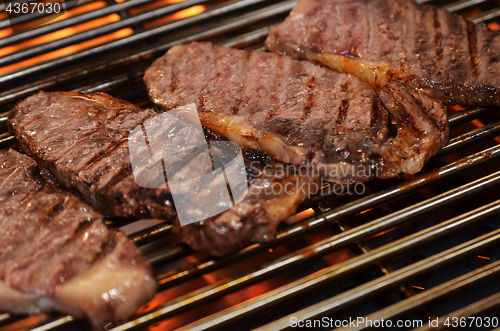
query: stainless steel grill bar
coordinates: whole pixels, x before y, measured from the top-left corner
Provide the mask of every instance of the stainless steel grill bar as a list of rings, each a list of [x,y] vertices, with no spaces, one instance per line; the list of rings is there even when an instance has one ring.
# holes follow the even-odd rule
[[[471,19],[472,22],[477,23],[487,23],[499,17],[500,17],[500,11],[498,8],[485,12],[484,12],[475,17]]]
[[[474,251],[484,245],[495,243],[500,237],[500,229],[484,236],[455,247],[371,281],[331,298],[318,303],[293,314],[297,318],[305,320],[315,318],[343,308],[349,304],[374,295],[395,287],[412,278],[440,267]],[[416,246],[426,243],[448,234],[464,226],[500,212],[500,200],[493,203],[432,227],[396,241],[359,257],[360,261],[373,254],[374,262],[385,260],[387,256],[396,255]],[[256,330],[284,330],[290,328],[291,314]],[[348,330],[343,328],[340,330]]]
[[[172,226],[168,224],[162,223],[157,225],[132,234],[129,237],[130,241],[134,243],[138,246],[142,246],[143,245],[164,237],[171,233]]]
[[[181,247],[177,245],[173,247],[169,247],[156,252],[145,257],[151,264],[155,265],[161,263],[166,263],[188,255],[189,255],[190,251],[186,250]],[[166,288],[162,284],[160,280],[158,281],[161,288]]]
[[[11,136],[7,136],[6,138],[1,138],[0,141],[0,148],[7,148],[13,146],[16,142],[16,141],[15,137]]]
[[[447,5],[443,7],[451,12],[454,12],[462,10],[468,9],[479,4],[489,1],[490,0],[463,0],[461,1],[457,1]]]
[[[7,19],[0,21],[0,29],[4,29],[9,28],[13,25],[24,23],[29,21],[50,15],[45,12],[39,13],[37,12],[36,14],[24,15],[19,16],[11,19],[11,20]],[[66,8],[72,8],[76,6],[76,4],[81,5],[94,1],[92,0],[73,0],[65,2]],[[5,11],[5,7],[4,7],[3,2],[0,6],[0,11]],[[9,37],[3,38],[5,39]]]
[[[102,17],[125,10],[152,2],[153,0],[131,0],[109,6],[70,18],[37,28],[14,34],[0,39],[0,47],[5,47],[30,39],[45,35],[49,33],[90,21],[91,20]],[[180,10],[185,8],[185,6],[180,7],[178,3],[172,6],[172,10]],[[25,18],[22,21],[27,21],[30,17],[27,15],[23,15],[15,19]],[[73,5],[77,3],[81,5],[80,1],[67,2],[69,5]],[[187,2],[193,2],[193,0]]]
[[[196,0],[188,0],[190,1],[181,2],[170,6],[162,7],[156,10],[118,21],[118,22],[107,24],[101,27],[80,33],[72,35],[68,37],[20,51],[13,53],[13,54],[0,57],[0,66],[3,66],[18,62],[29,58],[75,44],[129,27],[146,22],[153,19],[160,18],[186,8],[191,7],[193,3],[203,3],[212,2],[215,0],[204,0],[200,1]],[[211,15],[197,15],[199,18]],[[224,6],[221,8],[226,8],[230,6]]]
[[[329,282],[356,270],[362,269],[391,257],[405,250],[405,245],[412,245],[412,241],[403,238],[392,243],[374,250],[368,253],[351,259],[338,265],[331,267],[253,299],[237,306],[211,316],[198,322],[181,329],[182,330],[205,330],[226,324],[231,320],[242,316],[251,311],[255,311],[287,298],[292,297],[300,292],[314,288],[324,283]],[[377,292],[383,288],[393,285],[437,267],[442,264],[453,261],[496,242],[500,239],[500,229],[440,253],[377,279],[372,282],[378,282],[377,287],[371,286],[368,291]],[[294,315],[301,319],[307,319],[329,311],[339,303],[338,299],[341,295],[299,311]],[[289,328],[290,315],[262,328],[266,330],[272,329],[277,330]]]
[[[479,107],[477,108],[471,107],[468,108],[449,115],[449,122],[451,127],[455,127],[465,123],[469,122],[474,119],[475,119],[481,115],[492,111],[492,109],[485,107]]]
[[[0,77],[0,83],[4,83],[16,79],[32,75],[36,73],[84,59],[96,55],[105,53],[119,48],[123,46],[129,45],[178,29],[184,28],[210,18],[215,18],[219,16],[242,10],[254,5],[264,3],[266,0],[243,0],[223,7],[208,11],[198,15],[139,33],[96,47],[42,64],[28,68]],[[267,19],[274,16],[288,13],[296,4],[296,0],[279,3],[251,13],[232,18],[230,23],[226,22],[228,31],[248,25],[258,20]],[[173,45],[167,44],[132,55],[135,58],[142,58],[165,51]],[[0,98],[0,103],[4,102]],[[127,59],[131,58],[132,56],[127,57]]]
[[[500,120],[492,123],[484,125],[484,126],[460,136],[455,138],[451,139],[448,144],[441,149],[436,155],[442,156],[450,154],[459,150],[461,150],[477,143],[488,139],[493,138],[500,134]]]
[[[140,71],[131,77],[130,75],[124,74],[119,78],[114,78],[107,82],[98,85],[87,88],[85,87],[76,89],[77,91],[85,93],[92,93],[102,91],[106,89],[111,89],[129,82],[134,78],[138,78],[142,79],[145,71]],[[234,40],[222,43],[222,45],[229,47],[236,47],[245,43],[251,42],[262,39],[266,37],[270,28],[271,27],[266,27],[244,35],[242,35]],[[186,43],[190,41],[203,39],[205,36],[209,36],[220,33],[213,31],[207,31],[200,34],[196,34],[184,39],[179,40],[169,44],[173,46],[178,45],[176,44]]]
[[[233,39],[231,39],[221,44],[224,46],[229,47],[238,47],[245,44],[254,42],[258,40],[264,40],[267,36],[269,32],[269,31],[272,26],[268,26],[263,28],[255,30],[249,33],[243,34]]]
[[[262,279],[264,275],[272,273],[316,256],[325,254],[406,222],[417,216],[429,211],[452,204],[469,197],[482,190],[489,189],[500,185],[500,172],[493,174],[402,210],[352,229],[279,259],[271,264],[257,270],[247,273],[235,278],[225,279],[183,296],[161,306],[136,320],[122,325],[114,329],[114,331],[134,329],[139,326],[143,327],[170,316],[176,312],[196,304],[201,304],[208,300]],[[387,249],[383,250],[375,250],[366,254],[307,277],[261,296],[250,300],[246,303],[222,314],[217,314],[204,320],[207,324],[202,322],[194,327],[203,329],[217,320],[217,324],[224,324],[229,320],[228,316],[240,316],[256,309],[261,309],[269,304],[283,300],[285,295],[289,298],[338,277],[371,265],[382,260],[382,256],[389,257],[398,252]]]
[[[489,297],[476,302],[452,313],[439,318],[439,325],[436,329],[436,327],[423,326],[422,328],[415,329],[419,331],[430,330],[439,330],[448,329],[448,327],[444,324],[447,320],[451,322],[453,318],[458,318],[460,321],[460,318],[474,317],[479,315],[481,313],[489,310],[495,307],[500,306],[500,293],[493,294]],[[469,326],[467,323],[466,328]]]
[[[139,79],[143,77],[143,72],[139,72],[135,74],[123,74],[108,81],[97,85],[92,84],[89,86],[84,86],[72,90],[75,91],[85,93],[93,93],[103,91],[109,89],[116,88],[124,85],[128,83],[132,83],[134,80]]]
[[[31,330],[42,331],[47,331],[55,329],[71,322],[75,321],[75,320],[72,316],[68,315],[64,317],[63,317],[39,327],[38,327]]]
[[[278,235],[278,237],[273,243],[267,244],[254,244],[228,257],[215,260],[206,260],[196,264],[191,268],[187,270],[179,270],[170,272],[159,277],[159,283],[161,287],[172,286],[176,284],[193,278],[200,274],[210,272],[230,263],[234,261],[238,261],[243,259],[250,255],[254,255],[271,247],[292,239],[299,235],[304,235],[309,228],[309,224],[316,221],[318,216],[316,216],[304,221],[306,225],[301,225],[294,227],[290,230]],[[442,174],[438,176],[442,180],[449,179],[457,173],[446,171],[445,168],[460,169],[464,172],[470,170],[474,165],[478,165],[484,161],[496,159],[500,154],[500,145],[456,162],[442,168]],[[346,214],[342,213],[342,207],[338,210],[329,212],[340,214],[341,216],[335,217],[329,222],[330,224],[345,218],[363,210],[378,206],[378,203],[374,203],[360,210],[358,209]],[[175,254],[180,254],[178,245],[169,248],[177,253]],[[377,199],[377,193],[367,198],[372,202]],[[432,174],[423,174],[423,178],[437,176]],[[301,230],[294,230],[298,227]],[[421,183],[417,178],[416,181]],[[392,199],[396,199],[395,195]]]
[[[373,320],[379,320],[383,318],[385,320],[394,319],[404,313],[414,310],[419,307],[429,304],[438,299],[456,292],[471,284],[483,281],[487,281],[492,276],[497,276],[500,271],[500,261],[496,261],[481,268],[427,290],[394,305],[388,307],[366,317],[366,319]],[[353,328],[344,328],[341,330],[364,330],[369,328],[366,325]]]
[[[1,314],[0,315],[0,326],[5,324],[10,323],[21,318],[23,318],[22,317],[15,315],[13,315],[9,313],[3,313]]]

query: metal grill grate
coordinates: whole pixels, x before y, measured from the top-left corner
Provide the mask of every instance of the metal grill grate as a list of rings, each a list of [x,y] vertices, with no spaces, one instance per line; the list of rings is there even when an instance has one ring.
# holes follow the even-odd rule
[[[332,318],[335,322],[366,316],[373,320],[381,319],[420,320],[426,326],[429,319],[453,317],[484,316],[499,317],[500,287],[493,282],[500,272],[500,227],[494,216],[500,211],[500,162],[500,118],[496,108],[451,109],[450,123],[452,128],[450,143],[425,167],[421,174],[405,179],[380,181],[369,184],[364,196],[327,194],[307,200],[300,208],[301,221],[283,227],[275,240],[268,244],[255,244],[224,258],[212,259],[200,253],[195,253],[171,240],[169,224],[155,224],[130,234],[129,239],[142,248],[159,273],[160,290],[156,297],[129,322],[109,326],[111,330],[172,329],[181,327],[185,330],[223,329],[245,330],[255,328],[279,330],[289,328],[291,318],[304,319]],[[270,27],[282,21],[298,1],[243,0],[239,1],[172,1],[130,0],[126,1],[79,1],[74,9],[80,14],[27,31],[9,35],[9,22],[4,18],[0,23],[0,74],[0,148],[16,147],[16,141],[6,130],[6,115],[16,101],[40,90],[75,90],[85,92],[103,91],[143,106],[149,105],[141,76],[152,61],[174,45],[194,40],[208,40],[228,46],[260,51]],[[44,314],[28,317],[0,313],[0,330],[29,329],[37,330],[64,329],[87,329],[89,325],[68,315]],[[473,21],[487,23],[493,29],[500,29],[500,9],[496,1],[480,0],[458,1],[425,1],[465,15]],[[110,20],[95,28],[92,22],[112,16]],[[61,32],[72,28],[79,32],[66,36]],[[19,24],[29,24],[21,18]],[[491,324],[490,330],[500,326]]]

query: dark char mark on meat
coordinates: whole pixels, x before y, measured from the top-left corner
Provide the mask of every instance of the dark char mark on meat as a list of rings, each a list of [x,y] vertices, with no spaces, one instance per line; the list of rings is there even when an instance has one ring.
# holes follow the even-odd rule
[[[124,101],[113,98],[103,93],[98,93],[85,95],[73,92],[41,92],[19,102],[9,114],[8,122],[10,130],[15,134],[24,150],[35,158],[40,165],[51,170],[58,182],[71,189],[75,189],[80,192],[87,202],[91,204],[106,216],[120,218],[139,218],[156,217],[171,221],[176,217],[169,189],[150,189],[139,187],[135,182],[128,153],[128,133],[138,125],[157,114],[154,110],[143,110]]]
[[[477,78],[478,74],[478,57],[476,27],[477,26],[473,23],[466,21],[467,29],[467,37],[469,48],[470,59],[472,71],[473,76]]]
[[[352,181],[364,181],[374,178],[390,178],[402,173],[413,174],[420,170],[424,163],[446,143],[448,136],[446,109],[440,102],[428,96],[409,89],[401,82],[392,82],[379,89],[375,90],[354,76],[340,73],[303,61],[297,61],[289,57],[270,53],[254,53],[203,43],[192,43],[173,47],[147,70],[144,78],[150,98],[162,109],[171,109],[193,103],[197,105],[201,124],[242,146],[255,149],[272,156],[280,162],[311,166],[330,180],[341,182]],[[242,107],[234,112],[234,91],[241,91],[241,83],[245,92],[239,95]],[[173,68],[167,63],[176,63],[175,71],[181,83],[171,90]],[[238,63],[239,70],[234,70],[234,63]],[[429,133],[422,140],[422,132]],[[188,53],[191,61],[185,61]]]
[[[36,157],[38,163],[51,169],[58,181],[70,188],[77,190],[100,211],[110,216],[136,218],[155,217],[170,220],[176,217],[172,204],[165,204],[173,200],[169,189],[149,189],[138,187],[133,176],[128,153],[128,132],[136,126],[159,114],[151,110],[143,110],[102,93],[85,95],[77,93],[41,92],[19,103],[9,115],[10,129],[15,133],[24,149]],[[193,249],[202,250],[212,255],[226,254],[255,241],[269,241],[274,237],[278,224],[286,217],[295,212],[297,207],[307,196],[306,191],[296,190],[290,195],[269,195],[261,196],[251,195],[240,206],[207,220],[203,224],[211,229],[203,232],[197,231],[202,226],[192,225],[181,227],[181,240],[190,245]],[[169,173],[178,173],[199,155],[197,148],[193,148],[169,164]],[[74,156],[75,144],[90,124],[91,131],[79,145],[98,143],[100,148],[89,148],[84,162],[78,162],[79,158]],[[253,161],[259,163],[268,162],[272,165],[275,161],[268,156],[256,151],[245,150],[245,156],[249,164]],[[263,183],[282,181],[292,181],[295,177],[283,178],[271,175],[260,179],[259,187],[264,188]],[[295,178],[298,183],[316,182],[316,178]],[[47,142],[39,132],[40,128],[51,133]],[[82,222],[75,231],[84,235],[86,224]],[[227,227],[231,227],[231,234],[215,236]],[[165,127],[170,134],[178,133],[179,127]],[[112,248],[115,243],[111,241],[101,247],[102,251]],[[218,140],[223,139],[214,133],[208,135],[207,140]],[[77,134],[68,134],[73,132],[71,125],[59,126],[68,121],[74,124]],[[67,143],[63,145],[55,145],[51,142],[57,139]],[[209,245],[204,237],[213,239],[213,245]],[[100,130],[104,127],[112,128],[113,132]],[[200,239],[204,244],[195,244],[196,238]],[[64,158],[71,154],[70,163]],[[93,261],[100,258],[96,255],[92,255]],[[59,116],[56,122],[51,116]],[[198,193],[190,191],[190,197]],[[101,120],[104,115],[109,121]],[[259,175],[258,171],[250,179]],[[98,139],[88,141],[89,137]],[[255,170],[248,166],[249,172]],[[253,230],[253,234],[245,233]]]

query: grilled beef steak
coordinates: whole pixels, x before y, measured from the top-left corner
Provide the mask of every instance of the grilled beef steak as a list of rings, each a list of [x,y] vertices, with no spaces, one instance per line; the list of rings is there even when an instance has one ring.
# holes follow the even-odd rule
[[[309,164],[322,176],[340,182],[350,180],[363,181],[373,178],[388,178],[403,174],[412,174],[418,172],[426,161],[446,143],[448,135],[447,117],[446,110],[441,103],[422,94],[406,89],[401,83],[391,82],[377,92],[354,76],[343,74],[302,61],[297,61],[285,56],[266,53],[253,53],[213,45],[209,43],[193,43],[173,47],[146,71],[145,80],[151,100],[166,110],[196,102],[201,124],[219,133],[240,145],[259,150],[272,156],[282,162],[298,165]]]
[[[8,151],[2,150],[0,155],[0,310],[18,313],[33,313],[56,310],[80,317],[87,316],[96,327],[102,327],[103,323],[129,317],[143,304],[152,298],[158,287],[150,265],[143,259],[138,250],[121,232],[106,228],[100,215],[74,196],[44,182],[37,172],[36,162],[27,156],[12,150]]]
[[[271,29],[266,44],[269,50],[318,63],[338,71],[354,74],[369,84],[376,87],[385,85],[388,80],[399,80],[409,87],[423,89],[432,96],[450,104],[477,105],[500,105],[500,34],[490,30],[483,24],[474,24],[457,15],[429,5],[418,5],[412,0],[400,0],[396,1],[384,0],[301,0],[282,24]]]
[[[173,154],[163,155],[168,149],[167,142],[179,146],[187,142],[184,138],[196,135],[190,126],[182,126],[180,122],[172,122],[152,110],[142,110],[134,106],[101,93],[86,95],[60,92],[54,93],[41,92],[19,103],[9,115],[9,125],[26,151],[35,156],[39,164],[50,169],[58,181],[70,188],[75,188],[102,212],[110,216],[127,217],[154,217],[172,220],[176,214],[172,202],[171,191],[163,176],[163,171],[156,172],[146,166],[144,174],[132,171],[129,144],[137,146],[142,130],[133,130],[142,127],[147,127],[150,149],[157,147],[159,156],[163,158],[163,165],[174,181],[185,181],[193,170],[199,170],[204,160],[199,148],[180,148]],[[203,250],[212,255],[219,256],[235,250],[249,243],[272,240],[280,221],[295,212],[298,204],[303,201],[310,192],[305,189],[299,190],[302,186],[318,180],[307,176],[299,177],[295,175],[271,174],[267,170],[261,172],[260,179],[250,178],[253,183],[246,198],[230,210],[205,220],[202,225],[194,224],[176,228],[181,240],[196,250]],[[190,215],[204,214],[203,200],[221,202],[217,185],[216,180],[187,188],[186,192],[178,191],[177,198],[186,202],[199,201],[198,205],[191,205],[188,211]],[[250,168],[254,160],[264,168],[263,156],[257,157],[258,153],[246,151],[246,162]],[[148,153],[139,148],[133,157],[142,159],[146,165],[151,161],[155,162],[154,158],[142,157]],[[164,188],[148,188],[136,184],[144,181],[164,184]],[[221,136],[208,131],[205,138],[209,141],[224,140]],[[265,191],[265,184],[278,186],[274,192]],[[278,189],[287,187],[285,191]],[[230,224],[224,222],[231,220]]]
[[[77,189],[88,202],[106,216],[124,218],[146,218],[151,217],[172,220],[176,217],[168,187],[158,189],[139,187],[132,171],[128,145],[129,132],[156,114],[153,110],[139,108],[131,104],[102,93],[98,93],[85,95],[73,92],[40,92],[20,102],[9,114],[8,122],[10,130],[15,134],[24,150],[33,157],[41,166],[49,168],[58,181],[68,188]]]
[[[244,247],[251,243],[259,243],[268,242],[274,239],[279,223],[287,217],[295,213],[299,204],[319,190],[320,181],[317,177],[309,176],[305,173],[296,173],[293,168],[290,169],[259,153],[251,150],[246,150],[244,155],[247,168],[249,187],[247,196],[232,208],[218,215],[200,222],[183,226],[177,221],[173,224],[173,235],[178,239],[189,246],[194,250],[201,251],[213,256],[224,256]],[[211,134],[211,139],[222,139],[216,135]]]

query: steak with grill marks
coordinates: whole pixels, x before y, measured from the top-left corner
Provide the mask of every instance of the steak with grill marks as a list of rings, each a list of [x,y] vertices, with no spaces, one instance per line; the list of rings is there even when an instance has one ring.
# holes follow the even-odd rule
[[[376,87],[385,85],[388,80],[399,80],[409,87],[422,89],[431,95],[449,104],[478,105],[500,105],[500,34],[490,30],[485,24],[473,24],[460,16],[429,5],[420,5],[411,0],[392,1],[388,0],[301,0],[282,24],[272,28],[265,44],[269,50],[318,63],[338,71],[355,74],[369,84]]]
[[[171,201],[170,189],[162,171],[158,173],[146,167],[144,173],[149,182],[163,182],[164,188],[156,189],[139,186],[135,180],[142,180],[142,172],[136,177],[132,170],[129,152],[129,142],[137,146],[137,134],[129,135],[129,131],[141,126],[147,126],[151,133],[159,133],[148,138],[157,144],[168,143],[181,146],[186,143],[183,139],[192,135],[188,124],[181,129],[179,123],[163,122],[153,110],[143,110],[125,102],[101,93],[85,95],[77,93],[57,92],[53,93],[41,92],[17,104],[9,115],[9,125],[26,151],[35,156],[39,164],[50,169],[57,181],[70,188],[76,189],[90,202],[106,215],[118,217],[154,217],[172,220],[176,214]],[[318,183],[314,177],[272,172],[264,166],[275,163],[264,163],[263,159],[271,159],[254,152],[245,151],[248,172],[255,161],[263,168],[258,179],[250,176],[251,185],[248,196],[239,204],[215,217],[204,220],[202,224],[192,224],[181,227],[178,223],[175,231],[181,240],[196,250],[201,250],[215,256],[224,255],[250,243],[273,240],[279,222],[296,211],[298,204],[311,194],[309,184]],[[174,155],[165,155],[162,162],[176,181],[182,181],[193,169],[197,170],[201,162],[199,150],[195,148],[184,148]],[[204,183],[203,186],[192,188],[178,199],[201,201],[205,199],[220,201],[213,183]],[[206,130],[206,141],[224,140],[212,132]],[[191,206],[190,213],[203,214],[203,206]],[[135,150],[136,157],[145,155],[144,151]],[[276,193],[268,191],[274,187]]]
[[[287,217],[295,213],[299,204],[319,189],[319,178],[286,173],[282,167],[265,167],[252,179],[248,194],[245,199],[230,209],[216,216],[198,223],[181,226],[177,220],[173,225],[173,235],[196,251],[201,251],[216,257],[224,256],[244,247],[251,243],[263,243],[272,241],[275,237],[279,223]]]
[[[27,156],[12,150],[2,150],[0,155],[0,311],[19,313],[35,313],[54,310],[70,314],[76,317],[88,317],[95,327],[103,327],[103,323],[129,317],[143,304],[150,300],[156,291],[157,285],[152,269],[123,233],[106,227],[100,214],[71,194],[62,191],[51,184],[47,184],[39,175],[35,161]]]
[[[192,43],[173,47],[147,70],[144,78],[151,100],[164,110],[168,110],[196,102],[201,124],[243,146],[259,150],[274,157],[281,162],[312,166],[315,174],[340,182],[352,180],[363,181],[373,178],[387,178],[418,172],[431,155],[435,154],[447,141],[448,129],[446,109],[439,101],[406,88],[400,82],[391,82],[377,91],[353,76],[336,72],[304,61],[297,61],[282,55],[266,53],[254,53],[213,45],[209,43]]]
[[[132,171],[128,145],[129,132],[157,113],[150,109],[142,109],[122,100],[117,99],[103,93],[83,94],[72,92],[40,92],[19,102],[9,114],[8,121],[10,130],[15,134],[24,150],[42,166],[51,170],[58,182],[69,188],[78,190],[86,200],[90,204],[106,216],[122,218],[161,218],[167,220],[174,220],[176,215],[168,187],[158,189],[144,188],[137,185]]]
[[[244,149],[243,154],[245,162],[249,186],[247,196],[232,208],[220,214],[197,223],[181,226],[177,220],[173,225],[173,235],[194,250],[204,252],[210,255],[220,257],[231,253],[246,246],[251,243],[262,243],[272,241],[276,234],[279,223],[296,212],[299,204],[316,193],[325,183],[320,182],[319,178],[298,173],[295,170],[277,162],[268,156],[253,150]],[[225,140],[225,138],[207,130],[207,139],[211,141],[218,140]]]

